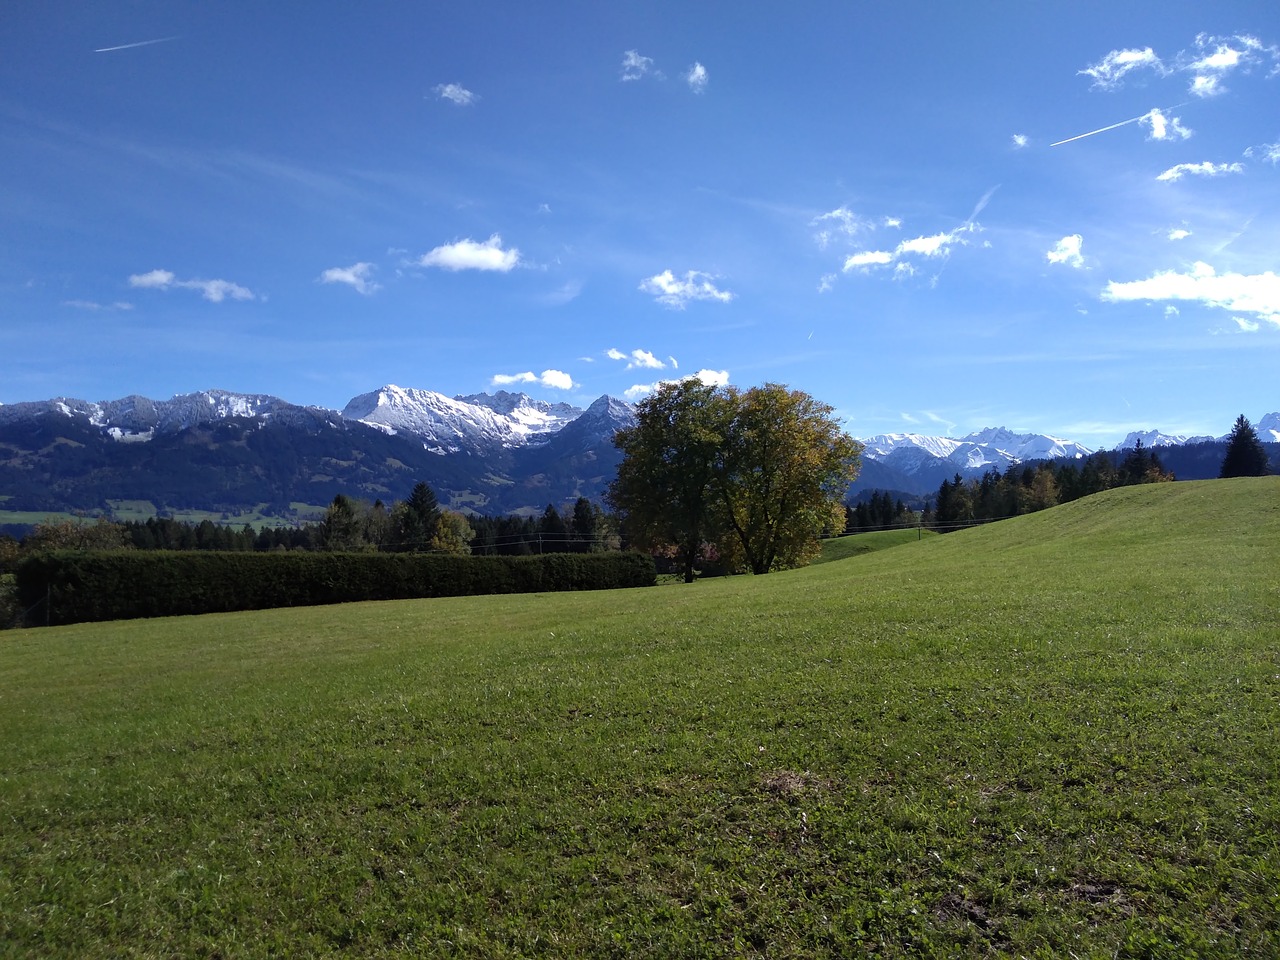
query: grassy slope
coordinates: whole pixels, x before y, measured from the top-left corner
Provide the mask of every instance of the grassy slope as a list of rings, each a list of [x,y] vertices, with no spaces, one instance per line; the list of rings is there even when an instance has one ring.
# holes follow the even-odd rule
[[[1280,478],[1130,487],[1043,513],[795,572],[644,591],[392,603],[24,631],[0,636],[0,952],[16,955],[377,954],[663,956],[877,952],[883,955],[1276,956],[1280,951]]]

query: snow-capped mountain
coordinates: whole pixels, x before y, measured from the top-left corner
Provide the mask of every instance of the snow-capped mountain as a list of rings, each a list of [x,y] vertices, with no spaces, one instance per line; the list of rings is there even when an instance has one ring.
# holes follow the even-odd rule
[[[1255,426],[1259,439],[1264,442],[1280,442],[1280,412],[1273,412],[1262,417]]]
[[[1166,434],[1159,430],[1154,430],[1130,432],[1116,449],[1127,450],[1134,448],[1140,441],[1145,448],[1175,447],[1193,443],[1211,442],[1217,438],[1209,436],[1195,436],[1172,434]]]
[[[108,401],[92,402],[70,398],[5,405],[0,411],[0,423],[6,423],[51,412],[85,419],[93,426],[101,428],[116,440],[150,440],[156,431],[176,431],[199,424],[219,421],[232,417],[267,418],[284,410],[298,408],[274,396],[236,393],[217,389],[182,395],[159,401],[136,395]]]
[[[1139,440],[1148,448],[1178,446],[1228,440],[1230,431],[1220,436],[1192,436],[1173,434],[1166,434],[1158,430],[1130,432],[1117,449],[1125,450],[1133,448]],[[1253,426],[1261,442],[1280,442],[1280,411],[1263,415]]]
[[[70,398],[0,405],[0,492],[9,511],[98,509],[103,503],[151,501],[157,510],[194,508],[229,513],[267,503],[277,516],[290,516],[291,503],[324,504],[338,493],[383,502],[404,498],[418,480],[428,482],[444,504],[485,513],[541,513],[548,503],[564,505],[580,495],[599,500],[615,476],[621,456],[612,441],[618,429],[635,424],[635,406],[605,395],[584,409],[506,392],[450,397],[431,391],[388,385],[353,398],[342,411],[295,405],[274,396],[208,390],[155,401],[138,395],[96,403]],[[888,433],[866,439],[861,473],[850,493],[878,489],[928,496],[957,474],[970,478],[1029,461],[1090,455],[1087,446],[1049,435],[988,428],[960,438]],[[1162,459],[1182,479],[1217,476],[1222,438],[1180,437],[1151,431],[1130,434],[1125,443],[1161,448]],[[1259,419],[1254,427],[1263,442],[1280,443],[1280,412]]]
[[[865,441],[864,457],[890,465],[908,474],[917,473],[926,468],[935,469],[942,460],[960,472],[998,468],[1003,470],[1014,464],[1029,460],[1051,459],[1064,457],[1079,458],[1087,456],[1094,451],[1078,443],[1042,434],[1016,434],[1005,427],[984,429],[960,438],[934,437],[915,434],[889,434],[872,437]]]

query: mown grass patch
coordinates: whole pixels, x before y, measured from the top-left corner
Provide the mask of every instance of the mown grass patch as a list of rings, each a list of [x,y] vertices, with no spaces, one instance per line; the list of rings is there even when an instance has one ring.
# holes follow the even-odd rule
[[[814,956],[1275,956],[1280,950],[1280,585],[1280,479],[1132,487],[1047,512],[807,569],[647,591],[401,602],[20,631],[0,641],[0,944],[13,955],[81,955]]]
[[[821,543],[821,554],[812,563],[819,564],[859,556],[879,550],[920,541],[927,537],[937,536],[936,532],[915,528],[908,528],[862,533],[825,539]]]

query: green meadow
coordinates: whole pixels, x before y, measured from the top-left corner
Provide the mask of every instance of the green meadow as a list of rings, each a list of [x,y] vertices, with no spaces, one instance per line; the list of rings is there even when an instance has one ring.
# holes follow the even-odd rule
[[[843,556],[802,570],[627,591],[394,602],[15,631],[0,634],[0,956],[816,957],[1277,957],[1280,948],[1280,477],[1132,486],[1031,515],[940,537],[894,530],[861,551],[854,537],[836,544]]]

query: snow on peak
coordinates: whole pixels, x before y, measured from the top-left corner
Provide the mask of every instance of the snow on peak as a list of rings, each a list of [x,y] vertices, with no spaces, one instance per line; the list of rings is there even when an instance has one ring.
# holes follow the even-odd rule
[[[1280,442],[1280,412],[1273,412],[1263,416],[1254,428],[1262,442]]]
[[[955,467],[965,470],[979,470],[992,467],[1004,469],[1021,461],[1086,456],[1093,451],[1078,443],[1042,434],[1018,434],[1004,427],[981,429],[962,438],[934,437],[915,434],[885,434],[866,439],[864,454],[868,459],[887,461],[908,472],[918,472],[938,460],[950,461]]]
[[[1134,431],[1129,433],[1117,448],[1119,450],[1127,450],[1136,447],[1139,442],[1148,449],[1162,447],[1168,447],[1212,441],[1214,437],[1206,436],[1171,435],[1155,429],[1144,431]]]
[[[502,412],[466,399],[452,399],[434,391],[387,385],[379,389],[353,398],[342,411],[342,416],[384,429],[411,434],[446,449],[470,449],[477,452],[494,446],[505,447],[520,446],[527,442],[530,435],[554,431],[567,422],[550,409],[540,410],[534,401],[523,403],[509,394],[507,400],[497,402],[499,407],[509,405],[511,412]]]

